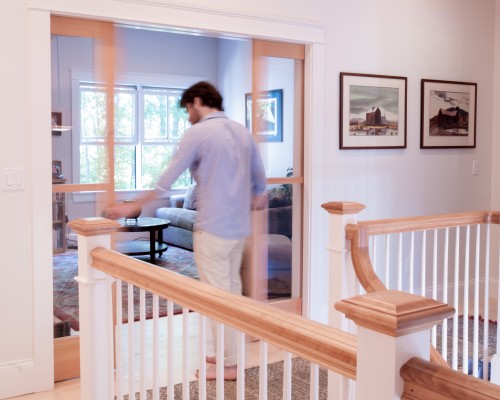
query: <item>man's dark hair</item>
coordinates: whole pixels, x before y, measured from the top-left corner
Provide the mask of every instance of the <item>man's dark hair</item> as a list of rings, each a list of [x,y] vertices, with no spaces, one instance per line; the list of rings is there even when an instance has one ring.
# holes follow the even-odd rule
[[[184,91],[181,98],[179,103],[181,108],[186,108],[186,104],[193,104],[196,97],[200,98],[202,105],[219,110],[219,111],[223,111],[222,103],[223,99],[217,89],[211,84],[205,81],[201,81],[193,85]]]

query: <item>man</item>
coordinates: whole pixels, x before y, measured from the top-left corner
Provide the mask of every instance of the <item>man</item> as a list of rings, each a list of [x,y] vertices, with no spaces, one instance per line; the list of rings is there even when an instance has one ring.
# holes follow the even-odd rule
[[[239,123],[229,120],[223,112],[222,97],[215,87],[207,82],[199,82],[187,89],[181,97],[180,106],[186,108],[192,126],[185,134],[173,159],[158,181],[155,192],[146,195],[135,204],[124,204],[108,208],[106,214],[110,218],[124,217],[132,214],[138,206],[153,199],[164,192],[168,191],[180,174],[189,168],[196,183],[197,218],[193,235],[193,243],[195,258],[201,281],[236,294],[242,295],[240,269],[245,241],[250,232],[250,208],[260,209],[265,200],[265,170],[256,144],[247,129]],[[224,376],[226,380],[236,380],[236,356],[237,350],[236,331],[226,327],[224,334]],[[207,370],[207,379],[215,379],[215,366],[210,366]],[[215,362],[215,356],[206,357],[208,362]]]

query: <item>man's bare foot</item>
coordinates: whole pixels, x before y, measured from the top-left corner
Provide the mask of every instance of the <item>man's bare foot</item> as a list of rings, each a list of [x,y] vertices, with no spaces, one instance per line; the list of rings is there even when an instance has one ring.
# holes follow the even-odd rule
[[[212,364],[216,364],[216,357],[214,356],[207,356],[206,358],[206,362]]]
[[[224,380],[227,381],[233,381],[237,379],[237,366],[235,365],[233,366],[224,367]],[[215,380],[216,378],[216,367],[214,366],[209,366],[206,371],[206,380]],[[197,370],[195,374],[196,378],[200,379],[199,378],[199,371]]]

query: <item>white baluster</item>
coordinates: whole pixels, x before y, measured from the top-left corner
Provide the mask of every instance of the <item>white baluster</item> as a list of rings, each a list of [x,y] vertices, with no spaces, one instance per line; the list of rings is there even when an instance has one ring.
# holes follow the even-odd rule
[[[448,271],[449,267],[448,263],[449,241],[449,229],[448,226],[445,230],[444,246],[443,265],[443,303],[448,304]],[[447,361],[448,333],[448,319],[444,319],[442,326],[441,334],[442,340],[442,357]]]
[[[384,237],[386,237],[385,256],[385,285],[389,290],[390,288],[390,235],[388,234]]]
[[[246,352],[245,345],[245,333],[238,330],[237,335],[238,346],[237,363],[237,399],[244,399],[245,393],[245,350]]]
[[[486,226],[486,234],[485,257],[485,266],[484,289],[484,304],[483,347],[483,379],[488,381],[489,377],[488,374],[489,352],[489,293],[490,271],[490,226],[489,222]]]
[[[462,370],[464,373],[468,373],[468,362],[465,361],[468,360],[468,349],[469,345],[468,324],[469,297],[469,273],[470,239],[470,227],[468,224],[466,227],[465,256],[464,275],[464,284],[463,325],[463,353],[462,351],[463,365]]]
[[[207,356],[206,345],[207,336],[206,333],[207,319],[203,314],[199,314],[199,375],[199,400],[206,400],[206,354]]]
[[[133,285],[129,283],[127,284],[128,294],[128,321],[127,325],[128,329],[128,369],[129,387],[128,391],[130,399],[135,397],[135,374],[134,351],[134,334],[133,330],[134,326],[134,300]]]
[[[425,297],[426,295],[426,235],[427,231],[425,230],[423,231],[422,232],[422,238],[421,257],[421,261],[422,265],[421,270],[421,295]]]
[[[284,357],[284,361],[283,390],[283,400],[291,400],[292,396],[292,355],[290,352],[286,352]]]
[[[172,300],[167,300],[167,365],[167,396],[170,400],[174,398],[174,338],[174,304]]]
[[[414,242],[415,236],[415,232],[411,230],[410,243],[410,256],[409,277],[409,293],[414,293],[414,261],[415,253],[414,255],[415,250],[415,246]]]
[[[268,350],[267,352],[268,347],[267,343],[262,340],[260,342],[260,347],[259,380],[259,400],[263,400],[267,399],[268,376],[267,372],[268,356]]]
[[[434,228],[433,243],[433,255],[432,278],[432,298],[437,301],[437,260],[438,238],[438,230]],[[436,347],[437,332],[435,324],[431,331],[431,341],[434,347]]]
[[[141,351],[140,358],[140,399],[146,399],[146,339],[147,341],[146,332],[146,311],[145,290],[141,288],[140,291],[140,344]]]
[[[117,388],[116,392],[118,400],[123,400],[123,356],[122,358],[123,350],[123,321],[122,298],[122,281],[117,278],[115,286],[116,310],[115,338],[116,354],[116,372]]]
[[[160,400],[159,392],[160,388],[159,379],[159,342],[160,331],[159,333],[159,296],[153,293],[153,300],[152,298],[153,306],[153,351],[153,381],[152,396],[153,400]]]
[[[398,235],[398,242],[397,263],[398,267],[397,276],[397,289],[401,291],[402,289],[402,282],[403,264],[402,255],[403,249],[403,245],[402,241],[403,235],[401,231]]]
[[[217,344],[216,358],[218,362],[216,364],[216,400],[224,400],[224,324],[220,323],[217,323],[217,332],[216,336]]]
[[[479,263],[480,255],[480,225],[476,225],[476,245],[475,250],[474,291],[474,310],[473,333],[473,376],[478,377],[479,357],[478,348],[479,350],[479,273],[480,267]]]
[[[183,364],[182,396],[183,400],[189,400],[190,391],[189,390],[189,383],[190,379],[189,372],[189,310],[186,306],[182,308],[183,326],[183,346],[182,350],[183,356],[182,362]]]
[[[455,312],[453,318],[453,330],[452,347],[453,345],[452,354],[452,367],[454,370],[458,370],[458,320],[459,298],[459,276],[460,256],[459,258],[460,250],[460,227],[455,227],[455,251],[454,286],[454,304]]]
[[[318,400],[319,398],[319,365],[314,363],[311,363],[310,368],[310,400]]]

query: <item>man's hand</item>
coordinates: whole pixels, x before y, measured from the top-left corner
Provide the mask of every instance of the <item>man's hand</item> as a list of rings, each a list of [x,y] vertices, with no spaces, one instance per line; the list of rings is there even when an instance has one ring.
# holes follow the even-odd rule
[[[254,196],[252,200],[252,210],[263,210],[267,208],[268,206],[268,193],[269,192],[265,191],[259,195]]]

